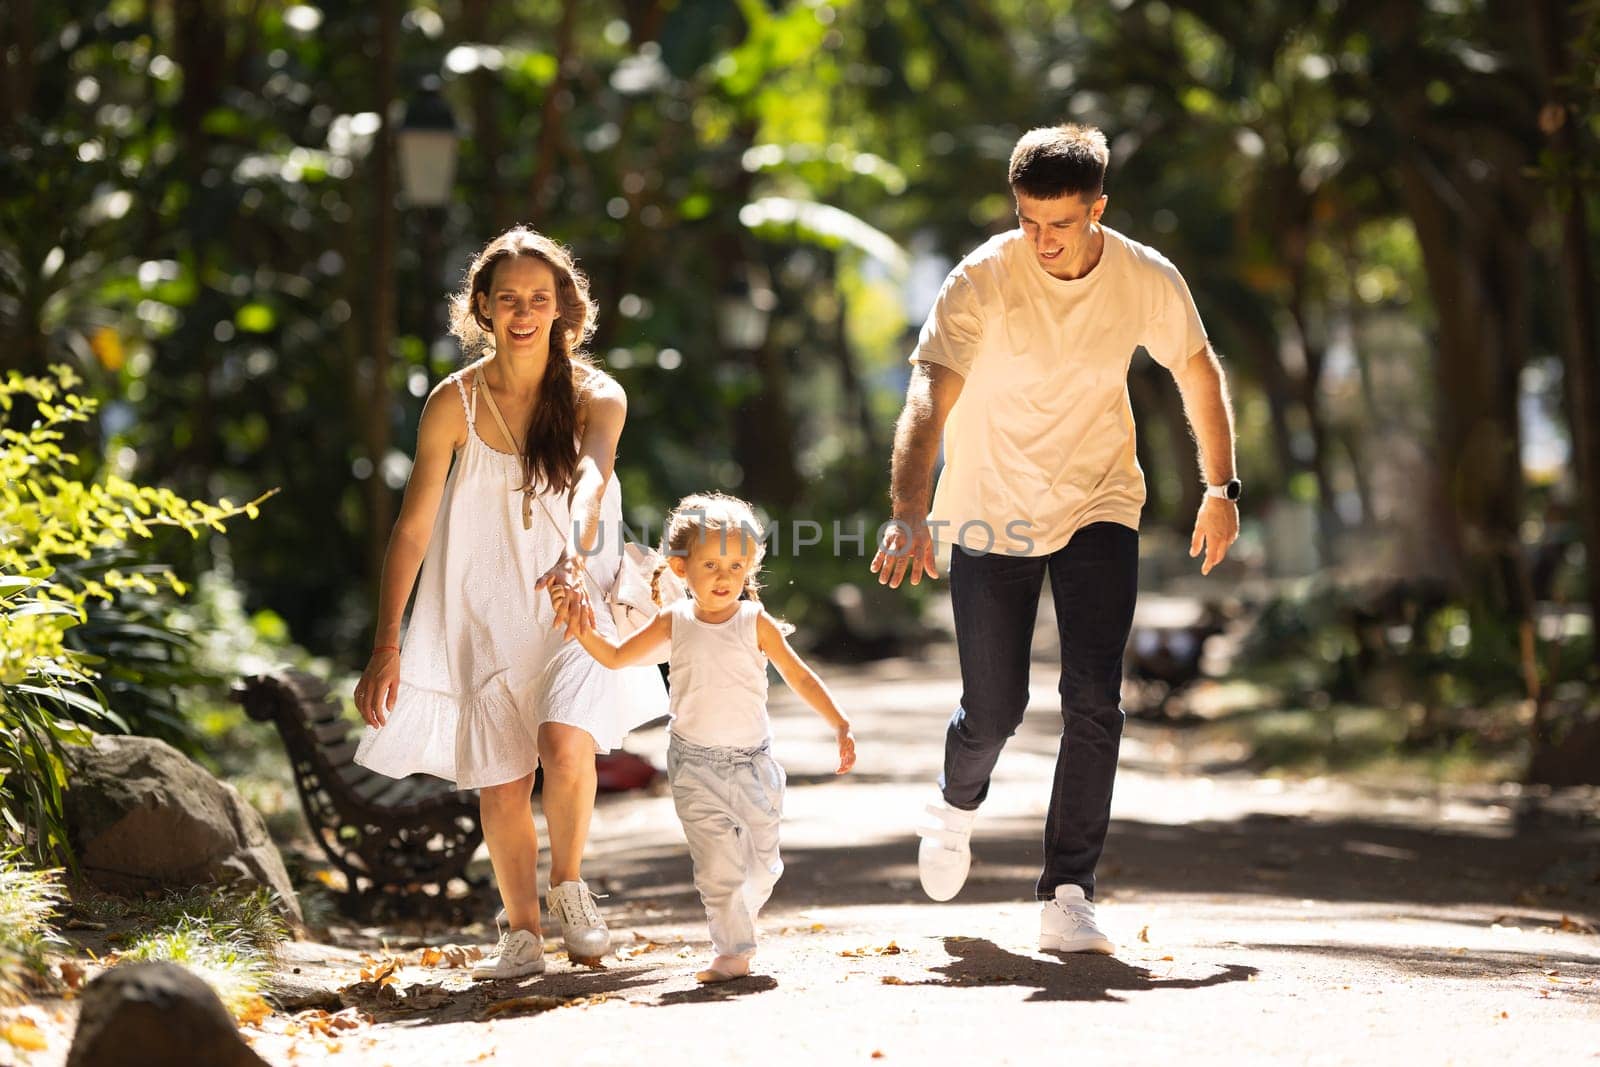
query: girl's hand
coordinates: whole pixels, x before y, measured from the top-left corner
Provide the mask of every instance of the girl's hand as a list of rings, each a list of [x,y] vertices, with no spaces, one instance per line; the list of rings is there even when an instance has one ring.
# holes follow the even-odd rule
[[[583,571],[581,558],[569,549],[536,583],[536,589],[550,589],[555,616],[554,628],[566,628],[564,639],[570,639],[595,628],[595,613],[582,580]]]
[[[853,767],[856,761],[855,741],[850,723],[843,723],[837,729],[837,738],[840,762],[835,774],[843,774],[849,772]]]
[[[397,698],[400,679],[400,655],[396,649],[386,648],[373,651],[361,678],[355,688],[354,697],[357,708],[365,722],[373,728],[380,728],[384,726]]]

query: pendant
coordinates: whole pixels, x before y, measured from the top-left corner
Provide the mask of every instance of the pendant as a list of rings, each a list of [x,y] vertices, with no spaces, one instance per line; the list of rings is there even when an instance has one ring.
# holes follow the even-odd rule
[[[531,490],[523,490],[522,523],[525,530],[531,530],[532,520],[532,509],[533,495]]]

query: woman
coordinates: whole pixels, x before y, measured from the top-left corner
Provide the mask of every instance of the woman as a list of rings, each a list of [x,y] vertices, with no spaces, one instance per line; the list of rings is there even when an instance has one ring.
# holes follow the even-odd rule
[[[563,247],[533,231],[519,226],[494,239],[476,256],[452,305],[452,330],[469,352],[486,348],[487,355],[438,385],[424,405],[414,465],[383,565],[375,648],[354,696],[368,725],[355,760],[394,778],[423,771],[479,790],[481,820],[508,923],[494,952],[473,969],[474,978],[513,978],[544,969],[537,881],[538,840],[529,800],[535,769],[544,766],[543,801],[551,848],[549,907],[572,959],[595,959],[609,949],[609,933],[579,872],[596,790],[594,753],[615,747],[629,728],[665,713],[665,695],[655,669],[608,673],[565,638],[592,626],[615,637],[608,611],[593,609],[590,590],[613,582],[620,554],[620,494],[611,472],[627,409],[624,391],[582,354],[595,314],[585,279]],[[415,582],[419,586],[403,653],[399,641],[402,612]],[[559,618],[541,589],[564,590]]]

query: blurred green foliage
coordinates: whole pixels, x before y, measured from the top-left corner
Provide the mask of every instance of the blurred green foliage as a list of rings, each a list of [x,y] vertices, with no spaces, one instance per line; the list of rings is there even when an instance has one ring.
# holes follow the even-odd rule
[[[182,10],[130,0],[19,2],[0,34],[9,61],[0,176],[0,358],[26,369],[71,360],[105,401],[96,421],[107,471],[199,496],[242,498],[281,485],[273,518],[230,531],[225,560],[248,614],[269,610],[313,651],[354,661],[369,635],[380,528],[369,487],[394,497],[404,484],[423,396],[460,358],[444,334],[443,303],[475,248],[511,222],[528,222],[573,245],[602,306],[594,349],[631,399],[617,465],[630,520],[659,530],[661,512],[685,492],[715,487],[747,496],[777,521],[878,522],[886,508],[888,451],[915,330],[945,269],[989,234],[1013,225],[1004,162],[1020,131],[1065,119],[1101,124],[1113,140],[1107,223],[1167,254],[1183,270],[1230,376],[1248,504],[1241,563],[1281,579],[1339,566],[1449,584],[1483,671],[1463,669],[1424,635],[1393,654],[1434,688],[1461,677],[1473,694],[1518,687],[1521,628],[1558,587],[1593,601],[1594,569],[1575,548],[1529,582],[1522,558],[1552,542],[1558,513],[1575,516],[1562,542],[1600,558],[1596,473],[1572,461],[1586,417],[1567,328],[1588,284],[1561,257],[1563,231],[1595,245],[1597,6],[1591,0],[1410,5],[1376,0],[1123,0],[1110,4],[1004,0],[504,0],[329,0],[316,4],[198,0]],[[399,202],[394,262],[379,261],[381,130],[433,79],[458,118],[460,168],[450,202],[437,210]],[[869,546],[835,555],[824,545],[769,560],[770,606],[848,649],[844,586],[857,585],[866,615],[893,629],[917,607],[865,576]],[[1141,356],[1129,378],[1150,494],[1146,529],[1186,534],[1199,500],[1192,444],[1169,379]],[[1308,623],[1274,650],[1348,689],[1367,667],[1344,637]],[[125,682],[159,689],[181,646],[152,638]],[[741,347],[723,335],[729,300],[765,312],[763,335]],[[386,389],[373,382],[382,293],[395,297]],[[383,26],[395,30],[395,101],[384,100]],[[1518,398],[1540,414],[1545,451],[1526,439]],[[182,574],[210,570],[215,548],[197,545]],[[1591,677],[1559,654],[1564,677]]]

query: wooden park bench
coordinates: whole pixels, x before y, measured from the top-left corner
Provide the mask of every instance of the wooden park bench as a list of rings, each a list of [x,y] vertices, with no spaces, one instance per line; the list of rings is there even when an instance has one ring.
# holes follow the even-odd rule
[[[354,899],[376,891],[419,891],[442,898],[448,882],[463,875],[483,836],[475,793],[457,791],[451,783],[423,773],[396,780],[353,763],[359,736],[357,724],[347,718],[324,682],[301,672],[285,671],[248,677],[235,687],[234,697],[253,719],[272,722],[278,729],[290,759],[306,820],[327,857],[346,877]]]

